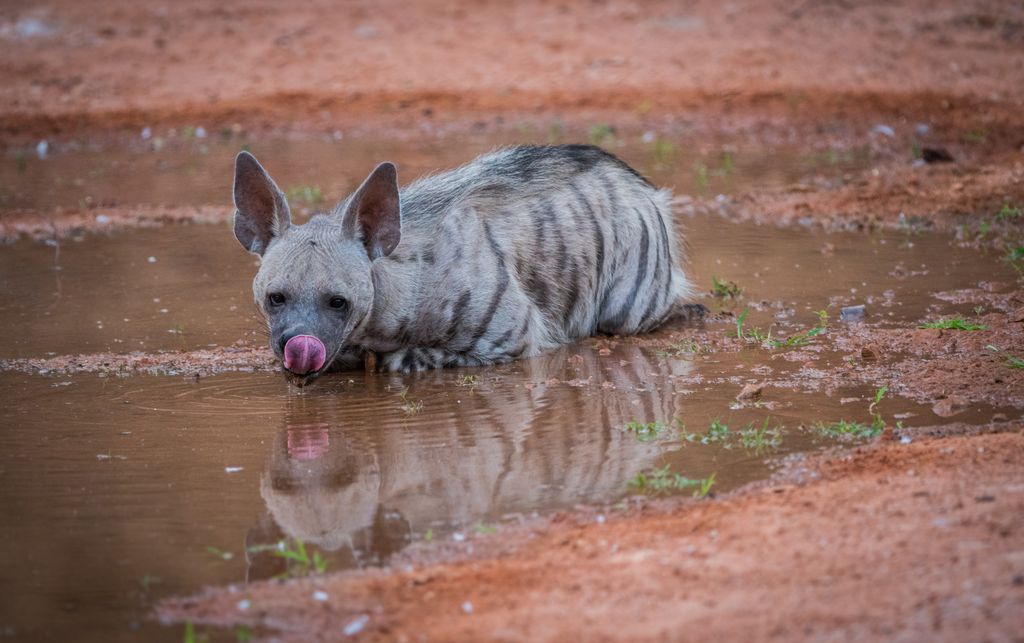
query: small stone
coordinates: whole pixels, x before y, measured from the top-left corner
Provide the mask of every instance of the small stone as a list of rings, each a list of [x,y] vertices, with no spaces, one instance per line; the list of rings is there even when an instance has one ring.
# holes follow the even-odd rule
[[[741,401],[746,400],[751,400],[759,398],[763,391],[764,385],[760,383],[751,383],[746,385],[736,397],[736,399]]]
[[[933,405],[932,410],[935,414],[941,417],[949,417],[957,414],[965,410],[969,404],[967,400],[959,396],[953,395],[936,401]]]
[[[466,600],[461,606],[462,611],[466,614],[472,614],[474,609],[472,603]]]
[[[329,599],[329,595],[325,592],[321,590],[318,590],[313,593],[313,599],[319,602],[324,602]]]
[[[928,164],[939,163],[948,163],[956,161],[949,151],[944,148],[938,147],[937,148],[925,147],[921,151],[923,161]]]
[[[363,630],[369,619],[369,615],[361,615],[349,623],[342,629],[345,636],[353,636]]]
[[[247,611],[251,606],[251,601],[247,599],[243,599],[237,603],[237,609],[240,611]]]
[[[866,312],[865,305],[861,304],[859,305],[847,306],[842,308],[840,312],[840,321],[847,323],[854,323],[863,321]]]
[[[862,347],[861,352],[861,359],[864,361],[877,361],[881,355],[880,351],[875,345],[870,345]]]
[[[872,133],[882,135],[888,138],[894,138],[896,134],[894,130],[891,127],[884,124],[877,124],[871,129]]]

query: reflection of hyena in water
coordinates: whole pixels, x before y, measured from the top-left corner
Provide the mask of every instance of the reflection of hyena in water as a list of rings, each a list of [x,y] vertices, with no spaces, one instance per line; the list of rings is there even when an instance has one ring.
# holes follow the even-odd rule
[[[537,387],[503,386],[487,393],[461,396],[460,411],[440,428],[411,431],[401,423],[381,426],[374,420],[331,404],[337,416],[309,408],[315,397],[293,401],[283,431],[273,443],[260,489],[268,510],[285,535],[331,550],[352,547],[374,558],[382,558],[406,545],[411,532],[420,534],[437,525],[470,525],[510,514],[614,499],[627,491],[627,480],[653,465],[661,450],[658,444],[642,444],[621,429],[628,421],[640,419],[671,419],[677,412],[670,375],[683,375],[690,363],[679,361],[667,362],[636,347],[625,347],[605,358],[586,348],[570,363],[568,350],[555,351],[521,363],[527,380],[538,383]],[[594,378],[587,387],[545,383],[554,378],[566,379],[566,370]],[[274,540],[274,533],[261,536],[266,541]]]
[[[382,163],[355,192],[328,215],[315,216],[303,226],[292,225],[286,198],[255,159],[245,151],[237,156],[234,188],[236,237],[246,249],[263,257],[253,285],[255,300],[269,323],[271,347],[300,384],[328,369],[357,366],[369,352],[385,370],[409,372],[448,366],[481,365],[531,356],[595,333],[630,334],[648,331],[671,319],[702,314],[703,306],[683,303],[691,288],[679,265],[680,255],[668,191],[658,189],[617,158],[591,145],[515,147],[486,155],[458,169],[424,178],[399,191],[394,165]]]

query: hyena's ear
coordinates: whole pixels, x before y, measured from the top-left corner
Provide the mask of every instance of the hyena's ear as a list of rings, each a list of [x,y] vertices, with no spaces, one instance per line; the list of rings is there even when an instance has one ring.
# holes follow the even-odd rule
[[[284,233],[291,223],[290,211],[284,195],[253,155],[244,151],[238,154],[235,161],[235,172],[233,188],[233,197],[236,210],[234,216],[234,233],[239,242],[250,252],[262,255],[266,250],[272,239]]]
[[[396,167],[392,163],[386,162],[378,166],[351,197],[342,216],[342,226],[347,236],[361,240],[371,260],[390,255],[401,239],[401,216]]]

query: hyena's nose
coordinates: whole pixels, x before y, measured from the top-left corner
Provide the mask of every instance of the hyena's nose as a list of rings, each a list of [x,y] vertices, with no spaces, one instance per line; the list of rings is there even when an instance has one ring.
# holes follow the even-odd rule
[[[326,349],[323,343],[316,337],[309,335],[297,335],[287,340],[283,352],[285,368],[294,373],[302,375],[316,371],[322,368],[326,360]]]

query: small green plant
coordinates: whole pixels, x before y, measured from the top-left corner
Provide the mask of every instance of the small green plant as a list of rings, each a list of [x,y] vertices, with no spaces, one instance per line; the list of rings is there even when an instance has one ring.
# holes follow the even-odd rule
[[[726,442],[730,435],[730,430],[728,426],[717,419],[711,422],[707,431],[700,439],[701,444],[707,444],[719,442]]]
[[[476,375],[461,375],[457,377],[456,382],[458,386],[465,387],[472,389],[476,388],[478,384],[478,379]]]
[[[921,329],[936,329],[949,330],[972,331],[987,330],[986,326],[978,324],[973,324],[968,322],[961,317],[955,317],[948,319],[923,323],[917,327]]]
[[[310,555],[303,540],[296,539],[292,542],[288,539],[283,539],[274,544],[256,545],[247,548],[247,552],[254,553],[269,551],[276,557],[285,559],[287,563],[287,570],[283,577],[302,577],[314,574],[322,574],[326,572],[328,562],[319,552],[315,551]]]
[[[698,498],[703,498],[707,496],[715,482],[716,474],[714,471],[710,476],[701,480],[698,490],[695,491],[693,495]]]
[[[694,163],[694,171],[695,181],[699,194],[703,195],[706,193],[709,182],[709,170],[707,165],[701,162]]]
[[[639,442],[647,442],[659,439],[665,432],[668,428],[662,423],[657,421],[653,422],[643,423],[635,421],[630,421],[623,427],[623,431],[632,435]]]
[[[978,129],[967,132],[964,136],[965,142],[978,143],[982,143],[986,141],[987,137],[987,130],[983,129]]]
[[[235,627],[235,637],[237,643],[249,643],[253,637],[252,630],[248,626],[240,625]]]
[[[877,410],[879,404],[888,391],[888,386],[883,386],[876,390],[873,400],[869,406],[869,412],[872,416],[872,422],[871,429],[880,433],[885,429],[885,422],[881,415]]]
[[[745,309],[736,317],[736,339],[744,339],[743,326],[748,315],[750,309]]]
[[[997,214],[996,219],[1000,221],[1006,221],[1012,219],[1016,219],[1022,217],[1022,212],[1021,208],[1013,206],[1009,203],[1004,203],[1000,210]]]
[[[726,176],[730,175],[734,169],[734,165],[733,154],[729,151],[723,151],[720,171],[721,175]]]
[[[497,528],[491,525],[488,525],[482,522],[477,522],[474,526],[474,531],[479,535],[485,535],[492,534],[497,532]]]
[[[715,472],[705,479],[690,479],[670,470],[671,465],[667,464],[663,467],[656,468],[646,472],[641,472],[628,482],[629,486],[637,489],[645,493],[667,493],[671,491],[678,491],[696,488],[693,493],[694,497],[702,498],[708,495],[715,480]]]
[[[978,229],[978,233],[977,235],[979,239],[984,239],[987,235],[990,230],[990,223],[987,219],[983,219],[979,222]]]
[[[793,347],[802,346],[810,343],[813,338],[825,332],[827,328],[818,326],[810,329],[802,333],[797,333],[790,336],[783,340],[775,340],[772,344],[774,348]]]
[[[752,422],[738,432],[741,447],[750,450],[759,451],[778,448],[781,444],[782,427],[769,428],[769,419],[767,417],[759,428]]]
[[[317,185],[302,185],[290,188],[287,192],[287,199],[291,202],[301,202],[310,205],[316,205],[321,204],[324,200],[321,188]]]
[[[424,541],[430,543],[428,542],[432,542],[433,538],[433,532],[432,528],[428,528],[424,535]]]
[[[726,299],[730,300],[739,298],[742,293],[742,289],[736,282],[721,280],[716,276],[712,276],[712,293],[714,297],[721,299]]]
[[[655,163],[659,165],[666,165],[671,164],[674,159],[675,153],[675,147],[673,143],[666,139],[658,137],[653,140],[650,147],[651,155]]]
[[[973,310],[974,314],[978,316],[984,314],[986,310],[986,306],[983,305],[979,305],[973,308]]]
[[[400,394],[403,404],[402,408],[407,415],[415,415],[422,411],[423,404],[421,400],[412,400],[408,398],[409,391],[409,387],[404,387]]]
[[[657,354],[662,357],[679,357],[689,355],[694,355],[702,352],[706,349],[696,339],[684,339],[672,343],[657,351]]]
[[[194,625],[191,621],[186,621],[185,626],[184,639],[184,643],[196,643],[197,640]]]
[[[207,546],[206,551],[221,560],[226,561],[232,560],[234,556],[232,552],[219,549],[219,548],[211,546]]]
[[[139,583],[143,590],[148,592],[149,588],[153,585],[159,584],[163,582],[163,579],[160,577],[152,575],[147,573],[140,579]]]
[[[859,439],[875,437],[881,433],[881,429],[873,426],[868,426],[854,422],[848,422],[844,420],[828,423],[818,422],[813,427],[818,434],[826,438],[839,439]]]
[[[1024,359],[1013,355],[1004,350],[990,344],[985,347],[1004,358],[1005,365],[1011,368],[1018,369],[1024,369]]]
[[[1024,274],[1024,252],[1024,244],[1009,247],[1004,258],[1018,273]]]
[[[615,136],[615,130],[613,126],[603,123],[592,125],[588,132],[588,141],[594,145],[603,145],[614,140]]]

